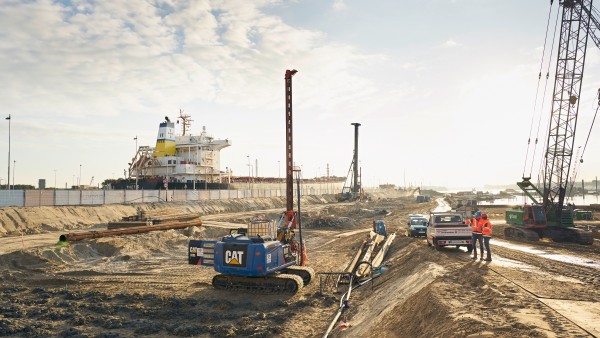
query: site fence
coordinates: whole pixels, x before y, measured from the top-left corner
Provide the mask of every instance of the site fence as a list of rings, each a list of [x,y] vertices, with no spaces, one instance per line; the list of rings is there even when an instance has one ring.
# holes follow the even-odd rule
[[[60,206],[94,205],[115,204],[142,203],[176,201],[195,201],[251,198],[266,197],[281,197],[286,195],[285,190],[269,189],[223,190],[58,190],[0,190],[0,207],[14,206],[19,207]],[[321,195],[335,193],[327,189],[306,188],[301,190],[301,195]]]

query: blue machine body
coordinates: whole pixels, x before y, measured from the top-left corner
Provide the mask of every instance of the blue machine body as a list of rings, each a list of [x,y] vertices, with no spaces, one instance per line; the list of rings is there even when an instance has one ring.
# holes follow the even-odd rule
[[[215,242],[214,247],[214,267],[215,271],[226,275],[249,276],[265,276],[276,272],[292,265],[296,265],[295,259],[289,262],[285,262],[284,249],[282,243],[278,241],[266,240],[254,237],[250,238],[243,234],[237,234],[224,237],[221,241]]]
[[[383,220],[378,220],[374,222],[374,229],[376,233],[383,236],[387,236],[387,233],[385,223]]]

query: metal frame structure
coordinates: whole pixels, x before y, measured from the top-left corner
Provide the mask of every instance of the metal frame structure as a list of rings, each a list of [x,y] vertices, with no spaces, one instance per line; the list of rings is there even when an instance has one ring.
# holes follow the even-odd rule
[[[293,172],[294,168],[293,155],[293,134],[292,89],[292,76],[297,73],[297,70],[286,70],[285,77],[285,93],[286,115],[285,119],[286,129],[286,204],[287,216],[286,218],[288,222],[293,218]]]
[[[592,0],[564,0],[559,3],[563,7],[553,98],[547,145],[548,145],[545,156],[544,187],[543,203],[546,207],[548,212],[553,208],[558,220],[560,220],[567,190],[575,136],[585,60],[588,37],[590,29],[590,21],[592,5]]]

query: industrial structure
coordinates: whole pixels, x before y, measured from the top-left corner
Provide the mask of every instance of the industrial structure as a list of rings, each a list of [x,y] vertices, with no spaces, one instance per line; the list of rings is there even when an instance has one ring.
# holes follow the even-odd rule
[[[294,293],[313,280],[314,272],[311,268],[304,266],[306,262],[306,249],[302,239],[300,216],[300,189],[297,189],[298,203],[294,211],[293,190],[294,172],[298,171],[293,164],[292,81],[292,76],[298,72],[294,70],[286,70],[285,77],[286,178],[286,210],[282,213],[278,223],[264,219],[258,219],[249,223],[247,228],[237,229],[218,241],[208,240],[190,240],[188,252],[189,264],[213,267],[218,274],[213,277],[212,282],[214,288],[247,291],[257,291],[267,293]]]
[[[543,167],[540,173],[540,181],[544,188],[540,189],[531,182],[531,171],[527,177],[524,168],[523,181],[516,183],[530,199],[534,205],[526,205],[520,210],[509,210],[506,214],[507,223],[514,226],[506,228],[505,233],[508,238],[519,238],[536,241],[541,237],[549,237],[556,241],[570,241],[582,244],[593,244],[593,239],[590,232],[574,228],[573,210],[565,205],[568,190],[576,176],[576,168],[572,164],[577,123],[588,38],[589,36],[600,49],[600,39],[597,34],[600,30],[599,14],[592,6],[592,0],[564,0],[559,2],[558,13],[562,14],[560,28],[552,104]],[[577,156],[582,163],[583,152]],[[526,156],[525,169],[528,160]],[[537,145],[537,136],[534,143]],[[539,78],[541,79],[541,66]],[[546,79],[550,78],[548,72]]]
[[[359,127],[362,125],[359,123],[351,123],[354,127],[354,146],[353,157],[344,186],[342,190],[341,197],[342,200],[346,200],[355,199],[359,198],[361,194],[361,174],[359,171],[358,149]]]

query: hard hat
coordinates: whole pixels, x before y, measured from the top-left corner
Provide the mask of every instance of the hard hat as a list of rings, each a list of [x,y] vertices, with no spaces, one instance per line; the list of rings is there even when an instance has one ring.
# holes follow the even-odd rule
[[[482,212],[478,211],[475,213],[475,217],[481,217],[481,213]]]
[[[486,215],[485,213],[481,215],[483,217],[481,218],[487,219],[488,215],[487,217],[487,213]]]

